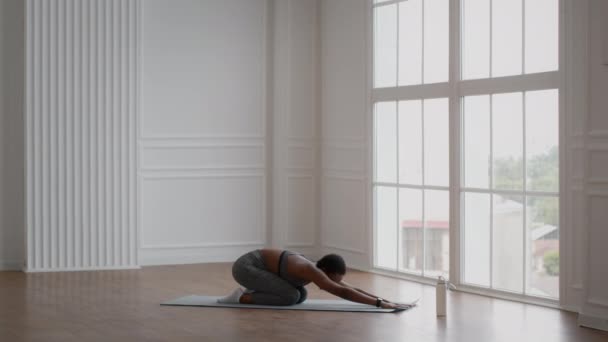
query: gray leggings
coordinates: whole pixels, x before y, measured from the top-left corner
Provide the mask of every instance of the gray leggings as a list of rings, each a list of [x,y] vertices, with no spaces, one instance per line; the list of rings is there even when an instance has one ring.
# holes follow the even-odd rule
[[[248,253],[240,257],[233,265],[232,272],[234,279],[241,285],[249,290],[253,291],[251,294],[253,303],[261,305],[270,305],[285,306],[297,304],[303,302],[307,296],[307,291],[303,286],[295,287],[288,282],[277,275],[267,270],[260,252],[261,251],[257,250]]]

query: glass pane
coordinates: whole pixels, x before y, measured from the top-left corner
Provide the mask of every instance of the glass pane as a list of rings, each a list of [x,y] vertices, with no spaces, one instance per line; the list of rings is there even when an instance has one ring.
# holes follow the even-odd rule
[[[523,293],[523,259],[524,255],[523,244],[523,196],[507,196],[493,195],[493,239],[492,246],[493,250],[492,269],[492,274],[493,288],[515,292],[519,293]]]
[[[559,296],[559,206],[557,197],[529,197],[527,200],[527,237],[527,276],[526,293],[530,295],[558,298]]]
[[[396,127],[397,123],[396,116],[396,102],[380,102],[375,105],[375,154],[376,167],[375,174],[377,182],[397,183],[397,136]]]
[[[425,185],[445,186],[449,186],[449,122],[448,99],[424,100],[423,116],[424,124],[424,165]]]
[[[422,0],[409,0],[399,4],[399,85],[414,85],[422,83]]]
[[[405,101],[399,102],[399,182],[403,184],[409,184],[422,185],[422,103],[419,99],[412,101]]]
[[[493,95],[492,99],[493,169],[493,187],[496,189],[523,190],[523,124],[522,93],[511,93],[506,94]]]
[[[523,27],[522,18],[522,1],[516,0],[492,0],[492,77],[506,76],[511,75],[518,75],[522,73],[522,31]]]
[[[400,263],[399,268],[408,272],[421,273],[423,260],[423,247],[422,243],[423,239],[422,208],[422,190],[414,189],[400,189],[399,192],[400,219],[399,217],[400,227]]]
[[[424,209],[425,249],[425,275],[430,276],[435,276],[442,275],[447,278],[449,274],[449,191],[425,190]]]
[[[449,77],[449,0],[424,0],[424,84],[432,83],[447,82]]]
[[[558,70],[558,30],[559,0],[529,0],[525,2],[525,73],[532,73]]]
[[[392,1],[390,0],[374,0],[374,2],[375,4],[380,3],[386,2],[388,1]]]
[[[488,78],[490,74],[490,0],[463,0],[463,29],[462,46],[463,50],[462,54],[463,58],[462,65],[462,75],[463,79],[469,79]]]
[[[374,9],[375,14],[374,35],[374,88],[396,86],[397,72],[397,4],[382,6]]]
[[[463,131],[462,133],[464,145],[464,151],[463,155],[464,165],[464,178],[466,187],[488,189],[490,182],[490,134],[491,130],[490,121],[490,98],[487,94],[480,96],[472,96],[464,98]]]
[[[376,248],[377,266],[397,270],[397,188],[375,187],[375,197],[376,201],[375,205],[376,239]]]
[[[559,130],[558,123],[559,113],[558,90],[550,90],[530,92],[526,92],[526,157],[527,179],[527,189],[535,191],[559,192],[559,160],[558,137]]]
[[[490,287],[490,245],[491,241],[490,234],[491,223],[490,202],[490,194],[466,193],[464,197],[464,277],[466,283]]]

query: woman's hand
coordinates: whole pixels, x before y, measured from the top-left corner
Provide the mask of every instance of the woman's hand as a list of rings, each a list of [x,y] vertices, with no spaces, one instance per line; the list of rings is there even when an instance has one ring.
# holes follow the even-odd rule
[[[406,304],[400,304],[384,301],[383,300],[380,307],[384,309],[393,309],[404,310],[408,309],[412,307],[412,305]]]

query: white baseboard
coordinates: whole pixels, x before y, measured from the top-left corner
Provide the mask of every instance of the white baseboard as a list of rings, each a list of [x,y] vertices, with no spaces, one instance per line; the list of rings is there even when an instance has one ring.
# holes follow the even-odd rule
[[[0,271],[20,271],[23,269],[24,261],[22,260],[0,260]]]
[[[129,265],[125,266],[113,266],[91,267],[85,267],[63,268],[39,268],[35,269],[21,268],[20,266],[19,270],[22,270],[27,273],[37,273],[60,272],[66,272],[89,271],[101,271],[124,270],[131,270],[140,269],[140,266],[134,265]]]
[[[608,317],[603,317],[605,318],[584,314],[579,314],[578,318],[578,322],[579,326],[591,328],[599,330],[608,331]]]
[[[202,263],[232,262],[242,255],[255,249],[264,248],[263,245],[256,246],[252,245],[245,246],[219,246],[199,247],[185,248],[181,247],[177,248],[152,248],[148,247],[144,249],[139,249],[139,261],[142,266],[165,265],[172,265]]]

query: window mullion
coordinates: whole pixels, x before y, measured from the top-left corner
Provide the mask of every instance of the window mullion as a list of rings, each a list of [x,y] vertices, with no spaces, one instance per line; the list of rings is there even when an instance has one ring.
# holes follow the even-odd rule
[[[448,82],[444,83],[377,88],[372,90],[372,103],[379,102],[401,100],[413,100],[437,98],[449,97],[454,89],[456,89],[458,98],[466,96],[481,95],[500,93],[520,92],[553,89],[559,89],[561,76],[559,71],[551,71],[542,73],[523,75],[509,76],[491,79],[460,80],[458,79],[452,83]]]
[[[526,142],[526,93],[522,91],[522,121],[523,143],[523,153],[522,157],[523,175],[523,187],[524,193],[522,206],[523,212],[523,250],[522,289],[522,293],[526,296],[527,268],[527,201],[527,197],[525,193],[527,189]],[[521,0],[522,4],[522,47],[522,63],[521,74],[525,76],[525,59],[526,41],[525,37],[526,25],[526,21],[525,0]]]
[[[489,189],[473,188],[463,187],[460,191],[467,192],[486,194],[497,194],[503,196],[521,196],[526,195],[524,196],[547,197],[558,197],[560,193],[556,192],[530,191],[509,190],[495,189]]]
[[[449,190],[449,187],[445,186],[422,185],[406,184],[389,183],[383,182],[376,182],[372,185],[376,186],[389,187],[402,188],[413,189],[417,189],[421,190],[423,189],[430,190],[434,190],[445,191]]]
[[[523,278],[523,284],[522,293],[526,296],[527,268],[527,208],[527,197],[526,193],[527,189],[527,159],[526,155],[527,151],[526,132],[526,94],[524,91],[522,94],[522,121],[523,143],[523,153],[522,157],[523,177],[523,191],[524,191],[522,207],[523,211]]]
[[[400,234],[401,234],[400,219],[400,192],[399,187],[395,187],[396,199],[396,219],[397,223],[396,227],[397,231],[396,252],[396,271],[399,271],[400,257],[401,251],[399,247],[401,239]],[[396,134],[396,168],[397,170],[396,179],[398,185],[400,181],[400,165],[399,158],[400,152],[399,148],[400,144],[399,139],[399,108],[398,101],[395,101],[396,111],[396,128],[395,126]]]
[[[559,71],[549,71],[551,72],[536,73],[534,74],[507,76],[495,78],[468,80],[459,81],[459,96],[485,95],[489,94],[519,92],[540,90],[555,89],[559,88],[561,75]]]
[[[421,42],[421,51],[422,55],[421,62],[421,84],[425,84],[424,76],[425,58],[425,43],[424,45],[425,39],[425,0],[421,0],[422,5],[421,6],[421,31],[422,35]]]
[[[450,84],[446,82],[442,83],[421,85],[413,85],[372,89],[372,101],[376,102],[400,100],[416,100],[434,98],[444,98],[449,96],[450,92]]]
[[[424,278],[425,275],[426,257],[426,250],[425,235],[426,231],[425,216],[426,205],[425,200],[425,192],[426,187],[425,176],[425,136],[424,132],[425,120],[425,102],[423,99],[421,102],[421,133],[422,141],[421,146],[422,152],[421,156],[422,168],[422,188],[421,192],[422,196],[422,211],[421,216],[422,238],[422,257],[421,274]]]
[[[493,0],[490,0],[489,7],[489,50],[490,48],[489,55],[489,72],[488,74],[491,79],[493,76]]]
[[[525,0],[521,0],[522,4],[522,38],[521,42],[522,46],[522,61],[521,74],[524,75],[525,73],[525,59],[526,41],[525,36],[526,24],[525,19],[526,21]]]
[[[449,254],[450,258],[449,265],[449,279],[454,283],[460,283],[461,279],[461,265],[462,267],[460,248],[460,228],[461,216],[460,212],[461,208],[460,201],[461,173],[461,137],[460,125],[461,119],[461,101],[458,88],[461,77],[461,22],[460,18],[461,8],[461,0],[450,0],[450,14],[449,18],[450,22],[450,36],[449,81],[450,92],[449,101],[449,132],[450,136],[449,161],[449,225]]]
[[[408,0],[390,0],[388,1],[387,1],[379,3],[374,3],[372,4],[372,8],[376,8],[386,6],[403,2],[410,1]]]
[[[374,247],[377,244],[378,238],[377,230],[378,226],[377,222],[378,220],[377,214],[378,210],[377,205],[377,187],[376,183],[377,177],[377,137],[376,130],[377,132],[376,112],[377,104],[373,102],[372,107],[372,159],[372,193],[372,209],[373,233],[373,241]],[[378,264],[378,248],[373,248],[373,264],[376,265]]]
[[[397,231],[396,251],[396,266],[395,270],[399,271],[400,258],[401,250],[399,245],[401,240],[400,233],[401,235],[400,220],[400,192],[399,188],[395,188],[396,196],[396,219],[397,223],[396,227]],[[401,5],[397,3],[396,8],[396,69],[395,82],[396,86],[399,86],[399,74],[400,42],[400,13]],[[396,126],[395,128],[396,132],[396,182],[398,185],[400,181],[400,166],[399,157],[400,153],[399,126],[399,102],[395,100]]]
[[[489,95],[489,113],[490,147],[489,170],[489,186],[490,194],[489,198],[490,202],[490,216],[489,220],[490,224],[489,245],[490,252],[489,273],[489,287],[492,288],[494,287],[493,282],[493,265],[494,253],[493,249],[494,217],[494,196],[493,192],[494,188],[494,165],[493,163],[494,159],[493,155],[494,153],[493,148],[494,150],[493,141],[494,141],[493,134],[493,95]]]

